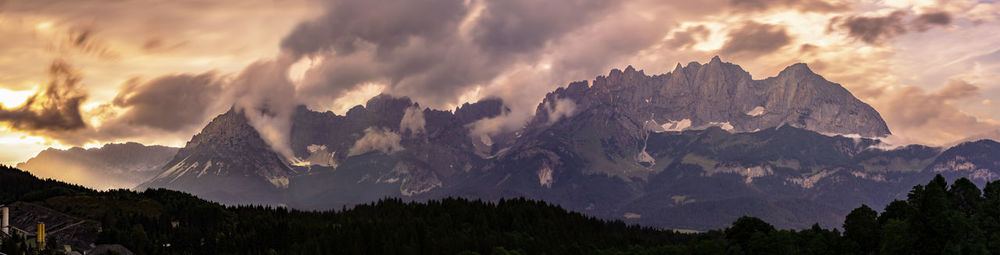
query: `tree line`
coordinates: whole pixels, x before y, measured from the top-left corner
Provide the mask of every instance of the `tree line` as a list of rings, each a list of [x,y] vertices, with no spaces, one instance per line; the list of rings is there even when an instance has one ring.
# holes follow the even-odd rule
[[[754,217],[741,217],[727,228],[700,233],[683,233],[594,218],[544,202],[521,198],[507,199],[492,202],[454,198],[421,202],[407,202],[397,198],[389,198],[340,210],[308,211],[256,205],[226,206],[203,200],[185,193],[161,189],[138,192],[127,190],[96,191],[51,180],[40,180],[23,171],[0,166],[0,203],[19,201],[36,203],[64,213],[99,223],[95,244],[120,244],[139,254],[1000,254],[1000,181],[991,182],[982,190],[967,179],[959,179],[950,185],[939,175],[927,184],[913,187],[906,199],[892,202],[880,213],[864,204],[847,214],[842,229],[825,229],[817,225],[805,230],[779,230],[769,223]],[[21,244],[25,241],[14,238],[5,241],[0,251],[9,254],[57,254],[61,251],[33,251]]]

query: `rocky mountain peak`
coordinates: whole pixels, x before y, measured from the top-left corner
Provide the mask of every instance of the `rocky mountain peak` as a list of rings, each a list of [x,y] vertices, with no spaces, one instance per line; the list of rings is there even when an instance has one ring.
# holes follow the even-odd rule
[[[502,99],[496,98],[487,98],[474,103],[465,103],[454,111],[455,118],[461,123],[466,124],[474,122],[481,119],[493,117],[504,114],[511,110],[505,106]]]
[[[242,109],[232,108],[225,113],[214,118],[200,133],[196,135],[165,165],[160,169],[162,173],[136,188],[167,188],[187,191],[205,196],[217,201],[240,203],[245,201],[233,200],[238,197],[247,197],[240,194],[245,192],[249,194],[264,192],[261,201],[267,201],[267,190],[287,188],[289,178],[293,173],[282,158],[276,154],[249,123]]]
[[[789,66],[782,70],[779,74],[779,76],[790,75],[794,76],[809,75],[817,75],[810,69],[806,63],[796,63]]]
[[[717,55],[716,55],[710,60],[709,64],[721,64],[722,62],[721,58]]]
[[[396,97],[386,94],[380,94],[368,100],[365,106],[366,110],[379,113],[386,113],[398,111],[414,105],[410,98],[406,97]]]
[[[806,64],[800,63],[789,66],[777,76],[755,81],[750,74],[737,65],[723,61],[717,56],[705,64],[692,62],[683,67],[678,63],[673,72],[663,75],[648,76],[630,66],[625,71],[613,70],[606,76],[598,76],[591,87],[576,86],[576,90],[584,90],[570,93],[571,89],[558,89],[548,95],[539,106],[533,123],[546,123],[538,118],[547,118],[549,109],[542,106],[555,104],[555,100],[566,98],[574,101],[576,111],[581,112],[594,107],[614,106],[637,126],[644,126],[647,121],[660,124],[673,123],[684,120],[690,122],[689,128],[702,128],[710,126],[719,126],[729,131],[739,131],[746,132],[785,125],[821,132],[849,134],[859,134],[866,137],[878,137],[891,134],[880,116],[873,108],[858,99],[838,84],[830,82],[810,70]]]

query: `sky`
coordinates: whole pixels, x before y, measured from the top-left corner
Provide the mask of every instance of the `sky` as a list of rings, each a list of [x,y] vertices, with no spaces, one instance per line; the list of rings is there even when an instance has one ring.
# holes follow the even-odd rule
[[[97,147],[107,143],[131,141],[180,147],[214,117],[233,107],[257,109],[247,117],[277,152],[288,155],[287,132],[293,107],[302,103],[314,110],[340,113],[380,93],[409,97],[429,108],[446,109],[485,98],[500,97],[513,112],[483,125],[485,134],[518,128],[526,121],[546,93],[574,81],[587,80],[630,65],[649,74],[668,73],[677,63],[706,62],[714,56],[743,67],[757,80],[775,75],[786,66],[801,62],[829,80],[840,84],[881,113],[893,133],[891,143],[943,145],[968,137],[1000,129],[1000,83],[1000,32],[1000,4],[993,1],[958,0],[878,1],[804,0],[629,0],[625,1],[581,0],[437,0],[415,1],[393,0],[177,0],[0,0],[0,162],[4,164],[20,163],[46,148]]]

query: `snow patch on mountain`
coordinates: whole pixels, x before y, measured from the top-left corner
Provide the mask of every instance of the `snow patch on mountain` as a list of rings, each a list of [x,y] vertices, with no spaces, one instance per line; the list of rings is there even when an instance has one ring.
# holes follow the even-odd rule
[[[809,189],[814,187],[816,183],[817,183],[821,180],[838,172],[838,170],[821,170],[820,172],[807,176],[798,177],[794,178],[786,178],[786,181],[790,182],[799,186],[805,189]]]
[[[674,195],[670,197],[673,202],[673,205],[670,205],[671,207],[676,206],[682,206],[686,204],[692,203],[696,201],[695,199],[691,199],[689,195]]]
[[[719,127],[722,129],[726,131],[731,132],[734,130],[734,126],[729,122],[728,121],[726,122],[710,122],[708,123],[708,127],[715,126]]]
[[[655,165],[655,159],[649,154],[647,152],[645,148],[643,148],[643,150],[639,153],[637,157],[637,161],[640,163],[644,163],[651,167],[651,166]]]
[[[337,168],[339,165],[335,157],[336,152],[330,152],[327,150],[327,146],[323,145],[312,144],[307,146],[307,151],[311,154],[305,159],[296,159],[290,163],[295,166],[307,166],[311,171],[311,166],[321,166],[328,167]]]
[[[179,169],[177,173],[173,175],[174,177],[172,178],[170,182],[174,182],[175,181],[179,178],[183,176],[192,169],[196,168],[199,166],[199,162],[195,162],[189,165],[185,166],[184,166],[180,164]]]
[[[852,171],[851,174],[855,177],[862,179],[869,180],[877,182],[886,182],[887,180],[884,174],[872,174],[860,171]]]
[[[746,113],[748,116],[752,116],[755,117],[763,115],[765,111],[765,108],[761,106],[758,106]]]
[[[540,185],[545,187],[550,188],[553,181],[553,171],[550,167],[546,166],[540,169],[539,169],[537,173]]]
[[[690,127],[691,127],[692,123],[690,119],[681,119],[683,120],[676,121],[672,121],[662,124],[661,127],[663,128],[664,132],[675,132],[682,131]]]
[[[751,184],[754,178],[758,178],[775,174],[770,166],[756,166],[746,167],[738,165],[733,166],[722,166],[716,167],[702,174],[702,176],[711,176],[717,174],[734,174],[746,177],[745,182],[747,184]]]
[[[213,163],[210,159],[205,165],[203,169],[199,173],[196,178],[199,178],[205,174],[206,174],[210,167],[211,168],[213,165]]]
[[[485,134],[480,136],[480,140],[484,145],[488,146],[492,146],[493,144],[493,142],[489,135],[485,135]]]

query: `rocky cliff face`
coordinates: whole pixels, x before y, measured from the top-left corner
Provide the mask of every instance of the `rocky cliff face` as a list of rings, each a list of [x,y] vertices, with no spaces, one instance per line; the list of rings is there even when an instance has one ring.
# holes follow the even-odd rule
[[[978,185],[982,186],[991,181],[1000,180],[1000,143],[993,140],[984,139],[972,142],[965,142],[948,149],[941,154],[928,168],[926,177],[932,174],[941,174],[949,179],[962,178],[967,178]]]
[[[878,113],[873,108],[856,98],[840,85],[828,81],[813,72],[804,64],[796,64],[788,67],[776,76],[761,80],[753,80],[750,74],[733,64],[723,62],[716,56],[708,64],[690,63],[686,66],[678,65],[671,73],[649,76],[628,66],[624,71],[612,70],[609,75],[597,77],[590,87],[587,82],[577,82],[548,94],[538,108],[531,124],[535,126],[550,124],[554,118],[553,113],[559,104],[574,104],[577,112],[604,107],[623,115],[637,128],[646,126],[655,130],[678,130],[718,126],[730,131],[747,132],[786,125],[819,132],[846,134],[857,134],[867,137],[879,137],[889,135],[890,131]]]
[[[499,99],[488,99],[472,104],[465,104],[453,112],[426,109],[404,97],[397,98],[386,95],[380,95],[369,100],[365,106],[354,107],[342,116],[329,112],[315,112],[300,106],[294,114],[292,129],[292,146],[297,158],[308,159],[298,163],[310,175],[292,180],[310,183],[319,179],[326,179],[332,182],[342,179],[351,179],[351,183],[344,183],[335,189],[342,189],[346,186],[381,185],[393,187],[389,194],[377,193],[382,195],[413,196],[432,191],[450,182],[458,175],[480,167],[484,161],[480,151],[487,151],[481,141],[469,137],[468,125],[475,121],[500,115],[506,110]],[[316,194],[317,189],[307,185],[301,194]],[[377,168],[363,162],[376,159],[380,161]],[[355,170],[363,172],[355,176]],[[366,187],[355,187],[357,191]]]
[[[46,149],[27,161],[18,164],[17,168],[27,170],[42,178],[53,178],[71,182],[96,189],[131,188],[151,178],[159,173],[160,167],[169,161],[176,153],[178,148],[159,146],[147,146],[136,143],[125,143],[121,144],[107,144],[99,148],[84,149],[76,147],[65,150],[53,149]]]

